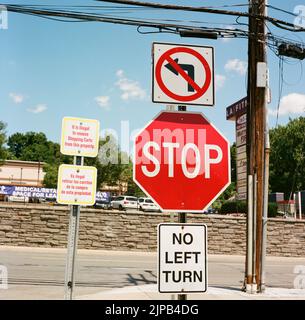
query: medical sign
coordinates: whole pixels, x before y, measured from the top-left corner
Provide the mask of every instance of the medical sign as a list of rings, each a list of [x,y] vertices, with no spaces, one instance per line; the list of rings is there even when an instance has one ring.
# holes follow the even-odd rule
[[[98,153],[99,145],[99,120],[67,117],[64,117],[62,121],[62,127],[61,146],[60,150],[62,154],[69,155],[88,157],[96,157]]]
[[[206,106],[213,106],[215,101],[214,92],[214,48],[210,47],[196,46],[191,46],[176,44],[153,43],[153,80],[152,101],[157,103],[201,105]]]

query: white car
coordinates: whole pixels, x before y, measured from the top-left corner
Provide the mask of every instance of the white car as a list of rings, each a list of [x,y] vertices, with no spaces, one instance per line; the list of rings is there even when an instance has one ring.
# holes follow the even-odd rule
[[[137,197],[127,196],[118,196],[111,201],[110,207],[114,209],[124,210],[131,209],[137,209],[138,207]]]
[[[138,206],[140,211],[154,211],[159,212],[161,211],[159,206],[153,202],[150,198],[145,198],[143,197],[138,199]]]

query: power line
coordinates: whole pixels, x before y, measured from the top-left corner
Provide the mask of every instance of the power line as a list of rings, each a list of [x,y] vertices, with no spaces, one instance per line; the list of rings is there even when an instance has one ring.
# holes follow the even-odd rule
[[[262,19],[267,21],[271,23],[277,27],[280,28],[295,32],[304,32],[305,28],[300,27],[296,28],[294,24],[278,19],[272,17],[253,14],[250,15],[248,12],[242,12],[226,10],[215,9],[207,7],[203,7],[181,6],[164,4],[145,2],[138,1],[132,0],[97,0],[95,1],[103,2],[121,4],[139,6],[154,8],[161,8],[167,10],[173,10],[188,11],[199,12],[212,13],[221,15],[225,15],[245,17],[252,17],[260,20]]]
[[[190,25],[177,24],[165,22],[155,22],[150,20],[125,18],[116,17],[98,14],[91,14],[80,12],[61,10],[40,9],[39,7],[31,8],[26,6],[16,5],[6,5],[7,10],[11,12],[20,13],[29,15],[33,15],[37,16],[51,19],[55,19],[58,21],[69,22],[65,19],[70,19],[74,22],[86,21],[91,22],[104,22],[108,23],[121,24],[144,27],[149,27],[156,28],[160,30],[168,31],[178,33],[182,30],[186,30],[190,31],[201,32],[211,31],[216,32],[222,37],[247,37],[249,33],[245,30],[239,29],[211,28],[205,27],[194,27]]]
[[[129,25],[137,27],[137,31],[143,34],[156,33],[164,32],[190,36],[203,37],[208,37],[207,33],[217,33],[217,36],[223,38],[250,38],[255,37],[258,35],[249,33],[246,29],[230,28],[195,26],[191,24],[194,24],[200,23],[200,21],[188,21],[169,19],[154,19],[124,18],[115,16],[108,14],[92,13],[88,13],[80,11],[73,11],[59,8],[92,8],[89,6],[65,6],[53,5],[51,10],[47,5],[29,5],[6,5],[7,10],[13,12],[36,16],[47,19],[63,22],[101,22],[117,24]],[[296,43],[295,41],[286,38],[273,35],[270,29],[268,28],[270,32],[266,36],[265,42],[271,50],[278,50],[280,44],[286,43],[299,46],[300,50],[305,50],[303,42]],[[237,20],[242,16],[238,16],[234,25],[247,26],[247,24],[241,23]],[[143,27],[157,29],[157,31],[144,31]],[[102,7],[113,8],[113,6],[92,6],[95,7]],[[202,22],[210,25],[210,22]],[[189,24],[182,24],[182,22],[187,23],[191,23]],[[103,0],[107,2],[111,0]]]
[[[271,9],[285,13],[293,16],[298,17],[299,15],[289,11],[276,7],[272,5],[267,5],[265,6]]]
[[[25,14],[62,22],[103,22],[108,23],[129,25],[138,27],[137,31],[143,34],[162,32],[166,32],[180,34],[185,31],[190,31],[199,36],[201,32],[203,37],[208,32],[217,33],[218,36],[224,38],[247,38],[256,37],[256,34],[250,34],[247,30],[235,28],[224,28],[197,26],[174,23],[175,22],[186,22],[181,20],[151,19],[125,18],[104,14],[85,13],[81,11],[71,11],[60,9],[60,6],[52,6],[52,8],[57,8],[57,10],[48,9],[44,6],[6,5],[7,10],[12,12]],[[283,42],[296,43],[286,38],[275,36],[270,32],[266,37],[268,47],[272,49],[278,49],[278,45]],[[159,31],[142,31],[143,27],[154,28]],[[240,15],[236,18],[237,25],[248,25],[239,22]],[[297,44],[301,48],[305,48],[302,42]],[[197,23],[197,21],[186,21],[189,23]],[[210,24],[210,22],[201,22],[204,23]],[[67,8],[67,5],[62,7]]]
[[[276,127],[278,126],[278,122],[279,114],[280,104],[282,96],[283,86],[283,57],[279,57],[279,84],[278,91],[279,89],[278,102],[277,108],[276,121]]]

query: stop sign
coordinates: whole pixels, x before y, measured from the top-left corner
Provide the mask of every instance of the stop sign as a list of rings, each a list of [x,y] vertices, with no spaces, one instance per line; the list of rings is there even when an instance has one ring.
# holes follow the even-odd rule
[[[230,156],[229,143],[226,139],[201,113],[181,112],[171,112],[163,111],[137,135],[135,141],[134,180],[144,192],[152,198],[163,210],[185,212],[202,212],[223,192],[230,183]]]

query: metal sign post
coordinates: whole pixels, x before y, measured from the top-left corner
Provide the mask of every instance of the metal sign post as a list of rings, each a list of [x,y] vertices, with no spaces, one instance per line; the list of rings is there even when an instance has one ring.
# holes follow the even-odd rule
[[[184,212],[179,212],[178,215],[178,223],[186,223],[187,221],[186,213]],[[183,301],[187,300],[187,295],[185,294],[178,294],[178,298],[176,299]],[[178,111],[187,111],[187,107],[185,106],[178,106]]]
[[[186,213],[182,212],[180,213],[178,213],[178,222],[181,223],[186,223],[187,221],[186,217]],[[185,301],[183,300],[187,300],[187,294],[178,294],[178,300]]]
[[[78,235],[79,229],[80,207],[79,205],[72,205],[70,210],[69,229],[68,237],[67,254],[65,274],[65,297],[64,295],[65,300],[73,300],[73,291],[75,283],[75,276],[76,258]],[[84,157],[76,156],[74,158],[74,165],[82,166],[84,161]]]

